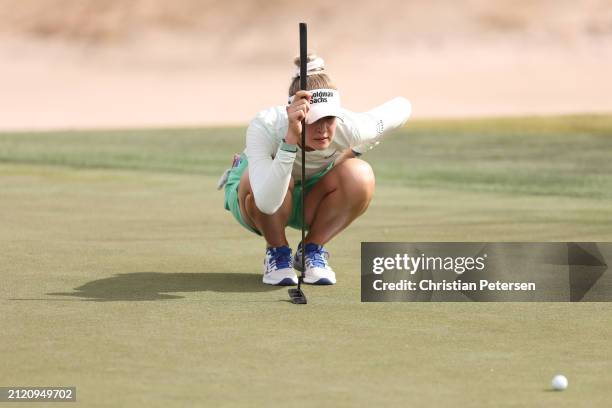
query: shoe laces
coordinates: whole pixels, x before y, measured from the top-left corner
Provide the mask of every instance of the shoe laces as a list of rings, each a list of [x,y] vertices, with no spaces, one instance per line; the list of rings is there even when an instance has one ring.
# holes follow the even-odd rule
[[[329,259],[329,254],[321,245],[313,244],[306,244],[306,262],[309,268],[319,267],[320,268],[328,268],[327,260]]]
[[[281,247],[273,248],[272,247],[267,249],[268,261],[268,270],[279,269],[291,268],[292,266],[291,249],[285,245]]]

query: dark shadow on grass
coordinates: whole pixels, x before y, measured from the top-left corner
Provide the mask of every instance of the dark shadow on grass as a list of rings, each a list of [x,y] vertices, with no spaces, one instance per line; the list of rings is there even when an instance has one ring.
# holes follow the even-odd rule
[[[171,273],[149,272],[136,272],[122,274],[92,281],[74,289],[74,292],[60,293],[48,293],[46,295],[75,297],[93,301],[136,301],[180,299],[185,297],[168,293],[176,292],[199,292],[206,291],[235,293],[252,292],[264,292],[278,289],[278,287],[262,284],[260,274],[230,273]]]

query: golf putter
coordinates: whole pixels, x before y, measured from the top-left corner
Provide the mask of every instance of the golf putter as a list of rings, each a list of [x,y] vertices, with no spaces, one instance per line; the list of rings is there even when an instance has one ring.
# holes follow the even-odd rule
[[[301,176],[302,196],[302,217],[301,240],[302,244],[301,273],[298,279],[298,283],[297,288],[287,289],[292,303],[297,304],[307,304],[307,300],[305,295],[301,288],[304,279],[305,269],[305,247],[304,243],[305,237],[305,192],[304,188],[305,184],[305,159],[306,125],[305,118],[302,122],[301,148],[302,154]],[[300,90],[306,90],[307,84],[307,27],[306,23],[299,23],[300,49]]]

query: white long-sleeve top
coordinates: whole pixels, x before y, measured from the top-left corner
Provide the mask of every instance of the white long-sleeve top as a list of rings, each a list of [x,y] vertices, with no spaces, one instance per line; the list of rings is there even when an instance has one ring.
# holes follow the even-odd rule
[[[291,177],[300,181],[301,173],[301,151],[299,147],[297,153],[281,149],[288,127],[288,119],[285,106],[277,106],[259,112],[249,125],[247,130],[245,151],[248,162],[249,177],[256,204],[259,210],[267,214],[274,214],[281,205],[287,192]],[[340,154],[349,149],[361,153],[376,144],[387,133],[402,126],[411,115],[411,104],[406,98],[397,97],[367,112],[357,113],[343,109],[342,120],[337,120],[335,134],[327,150],[306,151],[306,179],[328,167]]]

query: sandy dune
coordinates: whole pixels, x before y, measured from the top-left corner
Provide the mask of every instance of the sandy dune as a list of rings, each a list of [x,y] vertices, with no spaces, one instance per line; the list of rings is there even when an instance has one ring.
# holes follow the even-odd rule
[[[415,117],[433,117],[597,112],[612,111],[612,1],[428,1],[328,2],[313,0],[300,9],[281,1],[109,0],[0,0],[0,129],[18,129],[235,124],[247,122],[259,109],[284,102],[288,83],[293,71],[290,60],[297,52],[297,21],[309,22],[311,48],[323,56],[343,95],[345,106],[361,111],[398,94],[413,100]]]

